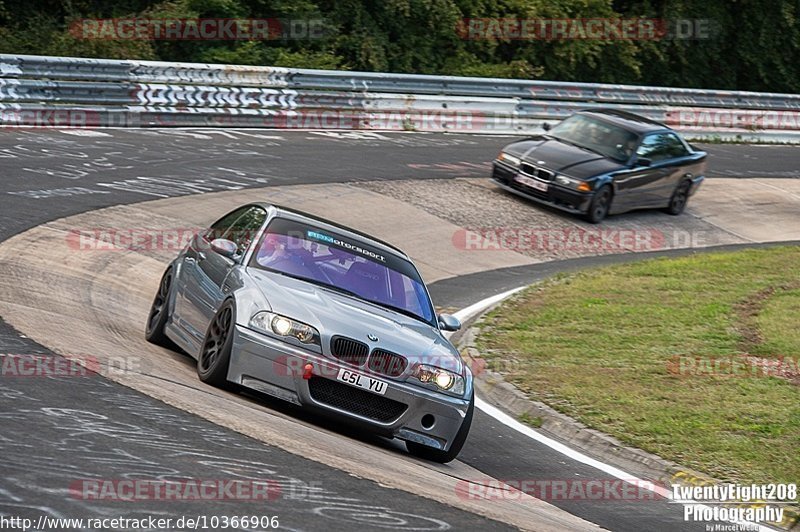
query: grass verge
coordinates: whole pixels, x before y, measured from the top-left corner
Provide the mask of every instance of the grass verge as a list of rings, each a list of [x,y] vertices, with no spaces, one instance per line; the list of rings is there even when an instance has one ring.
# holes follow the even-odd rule
[[[782,247],[727,253],[705,253],[677,259],[658,259],[559,276],[529,289],[484,317],[477,345],[490,366],[531,397],[629,444],[726,481],[765,483],[800,481],[800,380],[797,370],[800,356],[800,247]]]

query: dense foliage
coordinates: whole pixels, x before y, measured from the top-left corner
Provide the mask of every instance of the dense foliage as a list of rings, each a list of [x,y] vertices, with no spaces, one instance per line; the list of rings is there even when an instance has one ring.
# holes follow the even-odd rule
[[[114,0],[0,0],[0,52],[93,57],[150,59],[422,73],[624,83],[796,93],[800,87],[800,2],[794,0],[583,0]],[[325,26],[322,38],[188,41],[174,40],[79,39],[69,26],[85,18],[127,18],[131,17],[192,19],[210,17],[235,18],[275,18],[298,21],[320,20]],[[550,19],[597,18],[707,19],[710,29],[707,38],[683,40],[512,39],[498,34],[494,38],[464,39],[458,28],[464,19]]]

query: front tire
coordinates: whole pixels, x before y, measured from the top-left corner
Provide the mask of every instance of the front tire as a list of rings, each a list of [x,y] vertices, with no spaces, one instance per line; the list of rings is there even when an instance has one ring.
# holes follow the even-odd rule
[[[690,186],[691,186],[689,181],[683,181],[676,189],[670,199],[670,202],[668,206],[665,210],[665,212],[671,215],[680,215],[684,210],[688,201]]]
[[[608,214],[611,205],[613,194],[610,186],[606,185],[597,190],[591,202],[588,210],[585,216],[590,223],[596,224],[601,222]]]
[[[235,309],[232,300],[226,300],[219,309],[212,320],[206,333],[197,361],[197,371],[199,379],[203,382],[217,387],[226,388],[230,387],[227,378],[228,371],[233,342],[235,323]]]
[[[475,402],[473,394],[465,417],[449,449],[445,451],[437,449],[414,442],[407,441],[406,446],[409,453],[419,458],[439,463],[446,463],[455,459],[462,449],[466,441],[471,425],[474,413],[474,408]]]
[[[164,331],[166,325],[170,317],[169,312],[169,307],[171,290],[174,277],[172,268],[170,267],[165,271],[160,282],[158,290],[151,306],[147,321],[145,332],[145,339],[149,342],[167,348],[174,348],[175,346],[171,340],[167,337]]]

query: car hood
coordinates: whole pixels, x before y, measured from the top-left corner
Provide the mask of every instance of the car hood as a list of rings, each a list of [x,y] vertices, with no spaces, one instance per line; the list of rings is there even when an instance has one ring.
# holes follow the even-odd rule
[[[525,161],[537,166],[541,166],[565,175],[580,179],[587,179],[624,168],[624,164],[598,154],[590,150],[567,143],[551,137],[538,136],[528,142],[523,157]]]
[[[457,350],[432,326],[377,305],[300,280],[273,272],[248,267],[249,276],[256,282],[269,302],[265,309],[300,321],[317,328],[323,340],[323,350],[328,353],[327,343],[332,335],[341,335],[364,342],[372,348],[379,347],[407,357],[410,365],[416,362],[427,363],[455,371],[463,375],[463,364]],[[378,342],[370,341],[366,335],[378,336]]]

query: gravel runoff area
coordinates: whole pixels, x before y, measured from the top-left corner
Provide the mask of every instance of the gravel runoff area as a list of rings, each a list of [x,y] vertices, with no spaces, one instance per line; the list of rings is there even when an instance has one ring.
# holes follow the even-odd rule
[[[576,216],[534,203],[504,191],[485,178],[457,178],[453,179],[382,181],[361,182],[354,185],[406,202],[470,231],[455,231],[451,245],[484,253],[500,249],[512,250],[538,260],[545,261],[614,253],[655,251],[674,248],[703,247],[745,242],[741,238],[693,216],[691,200],[686,212],[679,216],[671,216],[658,210],[643,210],[612,216],[599,225],[593,225]]]

